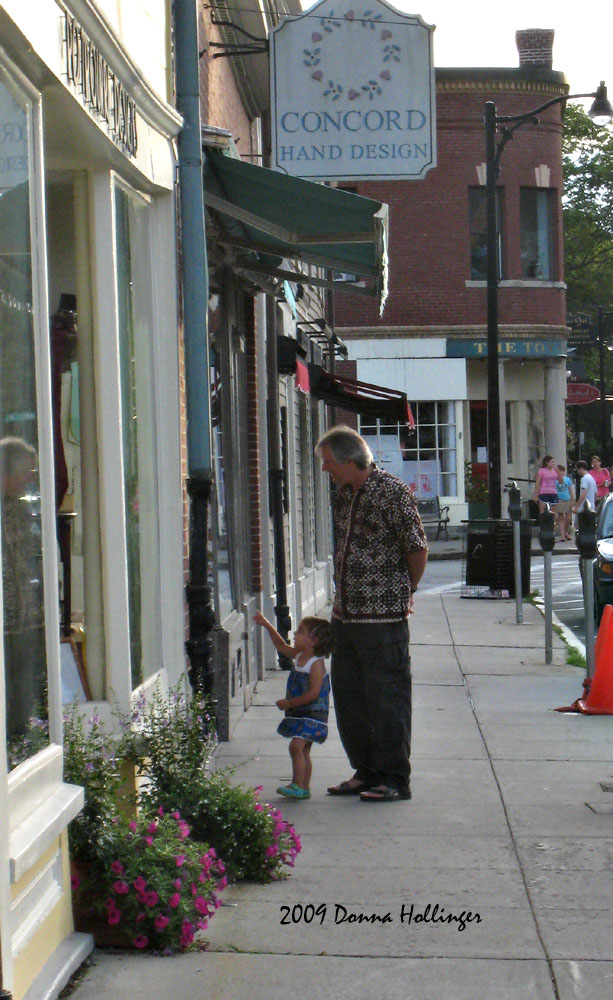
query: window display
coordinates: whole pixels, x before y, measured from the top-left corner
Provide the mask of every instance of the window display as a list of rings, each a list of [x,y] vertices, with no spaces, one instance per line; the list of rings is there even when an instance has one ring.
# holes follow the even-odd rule
[[[31,106],[5,73],[0,73],[0,477],[1,485],[0,508],[2,563],[2,600],[8,754],[10,766],[15,766],[37,749],[41,740],[31,741],[31,718],[37,718],[36,731],[46,742],[47,692],[42,543],[38,462],[38,415],[33,313],[33,260],[31,251],[30,184],[29,165],[31,161]]]

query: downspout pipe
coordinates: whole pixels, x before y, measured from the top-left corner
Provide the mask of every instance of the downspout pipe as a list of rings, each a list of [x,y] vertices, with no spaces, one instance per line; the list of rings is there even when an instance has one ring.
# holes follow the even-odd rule
[[[271,498],[271,508],[273,531],[276,599],[275,612],[277,630],[287,643],[292,625],[290,611],[287,601],[286,565],[283,496],[284,475],[281,444],[277,346],[276,310],[274,296],[266,295],[267,319],[267,371],[268,405],[269,470]],[[281,669],[290,670],[293,662],[282,653],[278,653],[278,662]]]
[[[188,493],[190,502],[189,521],[189,576],[185,591],[188,608],[189,636],[186,647],[190,662],[189,677],[192,689],[209,696],[214,692],[214,670],[211,660],[211,632],[214,622],[208,567],[208,530],[212,480],[211,416],[210,407],[208,316],[209,288],[206,245],[199,81],[199,56],[197,10],[196,0],[175,0],[175,52],[177,108],[183,118],[183,127],[178,137],[179,162],[178,166],[181,239],[181,275],[183,306],[187,434]]]

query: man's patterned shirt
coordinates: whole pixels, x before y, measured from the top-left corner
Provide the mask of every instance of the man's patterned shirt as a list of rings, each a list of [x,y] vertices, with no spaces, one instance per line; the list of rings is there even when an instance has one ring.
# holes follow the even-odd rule
[[[378,623],[402,621],[407,617],[410,597],[410,581],[406,555],[420,549],[427,549],[426,537],[418,512],[414,493],[398,478],[375,466],[362,487],[356,492],[348,485],[338,492],[335,504],[336,544],[335,561],[335,577],[336,591],[332,618],[347,623]]]

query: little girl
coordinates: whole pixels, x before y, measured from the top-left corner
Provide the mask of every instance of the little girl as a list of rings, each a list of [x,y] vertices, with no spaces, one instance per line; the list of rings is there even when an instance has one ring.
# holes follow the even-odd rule
[[[323,658],[329,655],[332,649],[334,630],[333,625],[324,619],[313,617],[303,618],[294,634],[294,646],[288,645],[270,622],[259,611],[252,620],[267,630],[277,651],[296,662],[287,679],[286,697],[277,701],[277,707],[286,713],[276,732],[290,739],[289,749],[292,762],[292,782],[288,785],[277,788],[277,793],[289,798],[308,799],[311,795],[309,788],[312,769],[310,753],[313,742],[322,743],[327,739],[330,684],[329,676],[326,672]]]

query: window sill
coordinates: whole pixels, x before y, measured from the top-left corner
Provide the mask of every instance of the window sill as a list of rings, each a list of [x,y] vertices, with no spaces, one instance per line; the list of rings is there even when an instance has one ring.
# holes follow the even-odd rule
[[[50,745],[18,768],[9,777],[9,814],[10,818],[9,847],[10,881],[13,885],[30,869],[66,828],[68,824],[83,808],[85,791],[79,786],[65,784],[62,779],[62,749],[56,745]]]
[[[499,288],[553,288],[565,290],[567,286],[565,282],[555,281],[546,281],[534,279],[504,279],[497,283]],[[465,287],[470,288],[487,288],[487,281],[483,279],[475,280],[469,279],[465,281]]]

